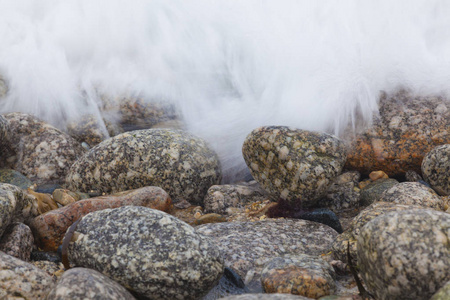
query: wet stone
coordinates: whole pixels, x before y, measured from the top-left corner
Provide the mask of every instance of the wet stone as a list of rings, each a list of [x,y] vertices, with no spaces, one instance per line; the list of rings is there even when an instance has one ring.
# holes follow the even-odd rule
[[[224,267],[224,273],[219,282],[207,295],[202,298],[202,300],[212,300],[221,299],[224,297],[231,295],[235,295],[246,294],[248,290],[243,281],[241,277],[232,269],[228,267]]]
[[[6,229],[3,235],[0,240],[0,251],[24,261],[30,261],[30,255],[34,246],[34,239],[31,231],[29,227],[22,223],[11,223]]]
[[[422,172],[425,179],[433,188],[436,192],[443,196],[450,195],[450,141],[449,144],[439,146],[431,150],[424,158],[422,164]]]
[[[79,222],[68,249],[68,255],[70,262],[76,266],[94,269],[126,287],[139,297],[163,299],[196,299],[206,295],[208,291],[217,284],[223,272],[223,260],[218,249],[212,240],[195,232],[194,228],[179,220],[163,212],[149,208],[133,206],[127,206],[114,209],[108,209],[91,213],[87,215]]]
[[[329,263],[319,257],[299,254],[274,258],[267,263],[264,268],[261,275],[261,282],[266,293],[288,293],[316,299],[323,296],[333,294],[336,289],[336,285],[334,281],[335,274],[333,269]]]
[[[15,185],[23,189],[27,189],[29,187],[33,185],[32,181],[22,174],[14,170],[10,169],[0,169],[0,182]]]
[[[354,171],[352,172],[346,172],[334,178],[328,188],[326,196],[322,198],[318,201],[318,206],[326,207],[336,212],[359,207],[360,195],[360,190],[358,184],[360,178],[360,174]]]
[[[92,269],[80,268],[74,268],[65,272],[59,279],[55,287],[51,290],[46,299],[49,300],[54,300],[58,299],[62,300],[71,299],[99,299],[110,300],[135,299],[126,289],[114,281],[102,274]]]
[[[433,297],[429,300],[446,300],[450,299],[450,281],[448,281],[437,293],[433,295]]]
[[[336,137],[323,133],[319,133],[281,126],[271,126],[254,129],[245,139],[243,147],[243,155],[252,175],[262,186],[268,192],[276,198],[286,199],[294,204],[309,207],[315,205],[318,200],[326,194],[329,185],[334,177],[340,174],[346,159],[346,153],[344,143]]]
[[[360,273],[370,291],[380,300],[389,299],[428,299],[450,280],[450,249],[448,243],[450,236],[450,214],[429,209],[421,209],[392,212],[374,219],[366,224],[362,229],[357,239],[358,265],[360,269]]]
[[[389,179],[380,179],[370,183],[361,189],[360,196],[360,206],[368,206],[375,202],[380,201],[383,192],[389,189],[400,182],[396,181],[398,180],[387,178]]]
[[[61,262],[61,258],[59,254],[55,252],[39,251],[35,251],[31,252],[31,260],[34,261],[47,261],[56,263],[60,263]]]
[[[29,223],[35,237],[36,243],[41,249],[48,251],[56,251],[58,247],[62,242],[64,235],[67,230],[75,221],[89,213],[109,208],[115,208],[129,205],[147,207],[164,211],[169,212],[172,206],[171,199],[165,191],[157,187],[144,187],[139,189],[123,192],[111,195],[97,197],[78,201],[66,206],[50,211],[35,218]]]
[[[75,121],[70,122],[67,126],[67,131],[69,135],[80,143],[86,142],[91,148],[109,137],[108,130],[104,122],[99,120],[98,118],[93,115],[85,115]]]
[[[38,268],[30,264],[0,251],[0,299],[18,299],[14,297],[20,297],[26,299],[45,299],[46,296],[53,287],[54,283],[52,277]]]
[[[252,294],[246,294],[242,295],[230,296],[223,298],[220,299],[222,300],[311,300],[311,298],[309,298],[301,296],[288,294],[271,294],[259,293],[256,293]]]
[[[385,191],[382,195],[380,201],[389,202],[400,204],[411,205],[416,205],[434,209],[439,210],[444,210],[444,203],[442,199],[430,188],[418,182],[404,182],[396,185]]]
[[[184,199],[194,204],[201,205],[209,187],[219,182],[221,177],[220,172],[220,165],[217,156],[203,140],[183,131],[163,129],[149,129],[125,133],[106,140],[90,150],[72,166],[66,179],[67,189],[85,192],[92,190],[108,193],[133,189],[145,186],[159,186],[168,192],[174,202]]]
[[[302,253],[312,255],[319,255],[329,249],[331,244],[338,234],[335,230],[325,225],[318,223],[304,220],[284,219],[267,219],[263,221],[247,222],[218,223],[201,225],[195,228],[197,232],[212,239],[214,243],[218,246],[224,255],[225,265],[234,269],[243,279],[245,283],[251,291],[261,291],[260,275],[265,263],[274,257],[289,254],[295,254]]]

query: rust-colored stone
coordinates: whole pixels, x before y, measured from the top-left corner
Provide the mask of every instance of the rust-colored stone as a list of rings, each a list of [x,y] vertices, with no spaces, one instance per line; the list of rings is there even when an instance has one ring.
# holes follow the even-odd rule
[[[84,216],[91,212],[111,208],[115,208],[123,206],[142,206],[160,210],[168,213],[172,208],[172,203],[168,194],[162,189],[158,187],[144,187],[134,190],[127,191],[111,195],[103,196],[79,201],[53,211],[48,212],[33,219],[30,225],[34,235],[37,245],[45,251],[56,251],[61,242],[68,227],[79,218]]]

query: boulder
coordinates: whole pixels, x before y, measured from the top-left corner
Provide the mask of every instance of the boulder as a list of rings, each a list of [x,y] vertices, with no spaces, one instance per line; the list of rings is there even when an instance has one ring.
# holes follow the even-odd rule
[[[389,178],[385,179],[379,179],[375,181],[371,182],[363,187],[360,192],[360,206],[368,206],[375,202],[380,201],[383,193],[387,190],[399,183],[397,180]]]
[[[338,212],[350,209],[358,208],[360,204],[360,190],[358,186],[360,176],[359,172],[346,172],[334,178],[331,182],[327,190],[326,196],[318,201],[318,206],[326,207],[330,209],[335,212]]]
[[[333,178],[340,174],[346,159],[345,145],[341,140],[329,134],[312,132],[283,126],[268,126],[255,129],[246,138],[243,145],[243,155],[253,177],[262,185],[264,189],[275,197],[287,200],[297,206],[309,207],[315,205],[318,199],[324,196]]]
[[[442,196],[450,195],[450,141],[449,144],[443,145],[436,147],[426,154],[423,160],[422,165],[422,172],[425,179],[433,188],[434,190]]]
[[[217,155],[208,146],[204,141],[188,133],[176,130],[160,129],[149,129],[124,133],[104,141],[90,150],[71,167],[66,180],[68,189],[86,192],[94,190],[104,193],[110,193],[139,188],[145,186],[159,186],[168,192],[174,202],[184,199],[194,204],[203,204],[203,199],[209,187],[219,182],[221,177],[220,172],[220,166]]]
[[[114,209],[108,209],[91,213],[87,215],[79,222],[68,248],[68,258],[73,265],[97,270],[130,290],[139,297],[146,298],[169,299],[197,299],[207,294],[209,290],[217,284],[223,272],[223,260],[218,249],[210,239],[195,232],[194,228],[179,220],[163,212],[149,208],[133,206],[127,206]]]
[[[33,185],[32,181],[22,174],[21,173],[11,169],[0,169],[0,182],[2,183],[6,183],[10,184],[15,185],[23,189],[26,189]]]
[[[33,235],[29,227],[22,223],[11,223],[6,229],[3,235],[0,240],[0,251],[24,261],[29,261],[32,250],[34,246],[34,240]]]

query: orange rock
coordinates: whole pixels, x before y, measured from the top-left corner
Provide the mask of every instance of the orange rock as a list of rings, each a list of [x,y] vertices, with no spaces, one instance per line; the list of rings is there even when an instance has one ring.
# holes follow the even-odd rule
[[[172,208],[172,203],[168,194],[162,189],[158,187],[144,187],[135,190],[127,191],[115,194],[82,200],[44,214],[34,218],[30,224],[30,228],[32,229],[37,245],[45,251],[56,251],[61,243],[65,233],[72,223],[91,212],[111,208],[115,208],[123,206],[142,206],[160,210],[168,213]]]
[[[369,174],[369,178],[373,181],[375,181],[379,179],[382,179],[389,178],[389,177],[385,172],[381,171],[374,171]]]
[[[406,171],[411,170],[421,174],[421,163],[425,154],[438,145],[450,143],[450,103],[438,97],[417,97],[406,91],[401,91],[391,96],[382,95],[379,106],[380,116],[374,116],[373,126],[355,137],[349,145],[346,169],[355,170],[367,175],[374,170],[382,170],[390,176],[404,175]]]

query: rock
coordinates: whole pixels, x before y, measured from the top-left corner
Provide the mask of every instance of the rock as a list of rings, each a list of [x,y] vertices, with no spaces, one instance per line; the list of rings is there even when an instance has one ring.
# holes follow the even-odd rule
[[[387,178],[389,179],[379,179],[375,181],[370,183],[362,188],[360,194],[360,206],[368,206],[375,202],[380,201],[383,192],[389,189],[400,182],[396,181],[398,180]]]
[[[449,246],[450,232],[450,215],[446,213],[427,209],[409,210],[393,212],[378,217],[367,223],[362,229],[357,239],[358,265],[361,271],[361,275],[369,290],[380,300],[389,299],[428,299],[450,280],[450,250]]]
[[[59,184],[43,184],[39,185],[33,190],[38,193],[51,194],[57,189],[61,189],[63,187]]]
[[[0,182],[15,185],[23,189],[26,189],[33,185],[32,181],[22,174],[14,170],[10,169],[0,169]]]
[[[218,249],[211,240],[195,232],[193,228],[185,223],[163,212],[143,207],[127,206],[114,209],[108,209],[91,213],[87,215],[79,222],[68,249],[68,255],[71,263],[77,266],[95,269],[105,275],[129,289],[139,297],[166,299],[196,299],[207,294],[209,290],[217,284],[223,272],[223,260]]]
[[[55,284],[57,280],[65,271],[63,264],[60,262],[57,263],[52,261],[41,260],[39,261],[32,261],[29,263],[43,271],[51,277]]]
[[[416,182],[423,181],[423,179],[419,174],[414,171],[410,170],[407,170],[405,176],[406,181],[411,182]]]
[[[107,193],[133,189],[145,186],[158,186],[166,190],[175,202],[184,199],[192,203],[201,205],[208,188],[220,181],[220,166],[217,155],[212,151],[204,141],[186,132],[164,129],[148,129],[121,134],[105,141],[93,148],[88,152],[72,166],[66,179],[68,189],[86,192],[92,189]]]
[[[0,99],[5,97],[8,91],[8,87],[4,78],[0,75]]]
[[[227,218],[226,217],[219,214],[211,213],[209,214],[207,214],[199,216],[198,218],[194,220],[193,225],[200,225],[210,223],[214,223],[227,222]]]
[[[51,277],[43,271],[28,263],[4,253],[0,251],[0,299],[44,299],[53,287],[54,283]]]
[[[446,300],[450,299],[450,281],[449,281],[441,288],[440,288],[438,292],[434,294],[432,298],[429,300]]]
[[[264,189],[276,198],[281,198],[305,207],[311,207],[322,197],[326,194],[327,189],[333,178],[339,175],[346,160],[346,156],[344,143],[334,136],[323,133],[312,132],[281,126],[270,126],[255,129],[245,139],[243,147],[243,155],[253,177],[262,185]]]
[[[302,254],[294,255],[273,258],[267,263],[264,268],[261,275],[261,282],[266,293],[285,293],[299,295],[316,299],[323,296],[333,294],[336,290],[336,285],[334,281],[335,273],[333,269],[329,263],[318,257]]]
[[[257,293],[253,294],[246,294],[242,295],[230,296],[223,298],[220,299],[222,300],[311,300],[311,298],[288,294],[270,294],[260,293]]]
[[[425,154],[438,145],[450,143],[450,132],[448,128],[450,124],[450,107],[448,101],[438,97],[417,97],[407,91],[401,91],[392,95],[382,95],[379,104],[379,115],[374,115],[372,127],[357,135],[349,147],[349,153],[345,168],[352,170],[357,170],[363,174],[368,174],[374,170],[382,170],[390,176],[403,176],[407,170],[412,170],[420,174],[422,160]]]
[[[385,214],[391,212],[414,209],[419,210],[423,208],[419,206],[396,204],[397,203],[376,202],[361,211],[352,221],[348,229],[343,233],[339,235],[333,243],[331,249],[333,253],[333,257],[336,259],[347,263],[347,244],[350,243],[350,254],[351,258],[356,260],[357,254],[357,238],[360,233],[361,229],[366,224],[377,217]],[[354,262],[355,266],[356,262]]]
[[[71,122],[67,126],[67,131],[69,135],[80,143],[86,142],[91,148],[109,137],[108,129],[106,127],[105,123],[100,121],[96,116],[89,114],[90,115],[85,115]]]
[[[52,210],[58,209],[58,205],[57,204],[49,194],[39,193],[35,192],[29,188],[23,193],[27,194],[28,197],[35,198],[38,208],[38,214],[43,214]]]
[[[62,299],[60,300],[73,299],[98,299],[111,300],[115,299],[119,300],[126,299],[135,299],[126,289],[114,281],[95,270],[83,268],[75,268],[67,271],[61,276],[56,285],[49,293],[46,299],[51,300]]]
[[[225,265],[234,269],[243,278],[245,283],[251,291],[261,291],[260,274],[265,263],[274,257],[289,254],[297,254],[302,253],[312,255],[318,255],[328,250],[338,233],[326,225],[305,220],[283,219],[268,219],[263,221],[249,222],[215,223],[207,224],[196,227],[197,232],[212,239],[214,243],[218,246],[224,255]]]
[[[69,190],[63,189],[55,189],[52,194],[52,198],[59,204],[63,206],[66,206],[75,202],[81,200],[81,199],[80,195],[76,193]]]
[[[54,252],[38,251],[33,251],[31,254],[31,260],[34,261],[47,261],[55,263],[59,263],[61,262],[61,258],[59,254]]]
[[[47,183],[59,183],[63,181],[69,168],[74,162],[79,157],[83,154],[84,150],[74,139],[52,126],[30,115],[21,113],[9,113],[4,115],[5,119],[9,122],[10,132],[10,145],[13,155],[12,157],[3,157],[3,165],[16,170],[38,184]]]
[[[40,248],[46,251],[56,251],[58,247],[62,242],[64,235],[67,230],[75,221],[89,213],[109,208],[115,208],[128,205],[148,207],[168,212],[171,208],[171,202],[170,198],[166,192],[160,188],[156,187],[145,187],[138,189],[119,193],[112,195],[102,196],[79,201],[49,212],[33,219],[30,224],[32,230],[37,244]]]
[[[369,174],[369,178],[373,181],[375,181],[379,179],[384,179],[389,178],[387,174],[385,172],[381,171],[373,171]]]
[[[400,204],[411,205],[416,205],[434,209],[439,210],[444,210],[444,204],[442,199],[430,188],[418,182],[404,182],[395,185],[389,189],[383,192],[380,201],[389,202]]]
[[[247,204],[251,202],[262,201],[271,197],[255,182],[249,186],[249,184],[217,185],[212,186],[209,188],[204,200],[205,212],[210,213],[216,213],[226,215],[232,214],[234,208],[242,208]]]
[[[324,224],[329,226],[335,230],[339,233],[343,233],[343,230],[338,217],[337,217],[335,213],[328,209],[320,208],[322,209],[315,209],[311,211],[307,211],[301,214],[298,218],[305,220],[313,221],[316,222]]]
[[[426,154],[423,160],[422,165],[422,172],[424,177],[426,181],[430,183],[434,190],[439,194],[443,196],[450,195],[450,140],[448,144],[436,147]]]
[[[24,261],[29,261],[32,250],[34,246],[34,239],[31,231],[29,227],[22,223],[11,223],[6,229],[3,235],[0,240],[0,251],[8,255],[15,257]]]
[[[338,176],[333,179],[327,190],[326,196],[318,201],[318,206],[326,207],[330,209],[335,212],[339,212],[345,210],[359,207],[360,195],[360,190],[358,184],[361,175],[357,172],[346,172]]]
[[[202,300],[211,300],[220,299],[227,296],[232,295],[237,295],[244,294],[248,292],[248,290],[245,285],[240,276],[232,269],[225,266],[224,273],[219,282],[207,295],[202,298]]]

